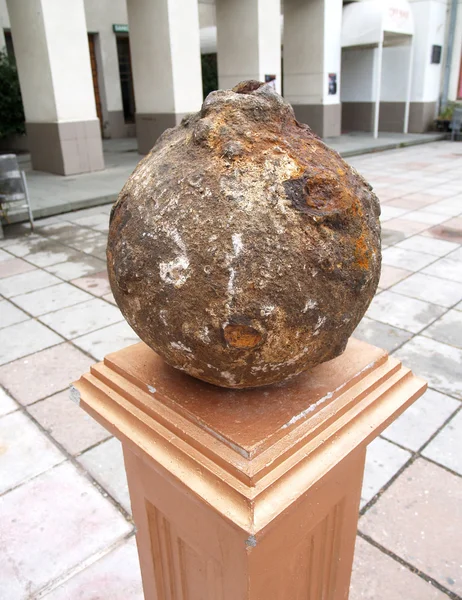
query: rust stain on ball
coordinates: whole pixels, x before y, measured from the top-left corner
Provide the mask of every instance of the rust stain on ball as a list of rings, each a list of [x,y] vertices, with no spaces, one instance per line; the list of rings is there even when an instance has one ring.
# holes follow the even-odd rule
[[[339,355],[373,298],[380,275],[380,206],[371,186],[334,151],[326,146],[307,126],[297,122],[290,106],[266,84],[254,81],[241,83],[232,90],[214,92],[207,97],[199,113],[186,117],[178,127],[165,132],[127,181],[112,211],[107,253],[109,277],[114,296],[126,319],[141,338],[175,367],[218,386],[242,388],[276,383]]]

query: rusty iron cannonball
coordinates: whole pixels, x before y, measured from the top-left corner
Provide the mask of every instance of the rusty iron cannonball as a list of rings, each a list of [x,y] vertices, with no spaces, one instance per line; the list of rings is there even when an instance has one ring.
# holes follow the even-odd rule
[[[165,132],[148,155],[143,158],[123,188],[112,210],[107,253],[109,276],[114,297],[125,317],[140,338],[174,367],[207,382],[233,389],[273,384],[340,355],[372,299],[378,284],[381,265],[379,203],[369,184],[333,150],[326,146],[307,126],[296,121],[292,108],[270,86],[249,80],[231,90],[209,93],[199,113],[186,117],[179,126]]]

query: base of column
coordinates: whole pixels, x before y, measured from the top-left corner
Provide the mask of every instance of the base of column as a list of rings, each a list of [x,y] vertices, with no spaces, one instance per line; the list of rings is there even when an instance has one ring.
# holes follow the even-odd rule
[[[138,144],[138,152],[141,154],[148,154],[161,134],[167,129],[177,126],[186,115],[186,113],[136,113],[136,132]]]
[[[318,135],[323,138],[339,136],[341,133],[341,104],[302,104],[298,105],[293,105],[294,110],[297,120],[306,124]]]
[[[342,102],[342,129],[345,131],[372,131],[374,118],[375,103],[371,102]],[[380,102],[379,125],[379,131],[403,133],[404,124],[405,106],[405,102]],[[424,133],[430,129],[436,114],[436,102],[411,102],[409,113],[409,133]]]
[[[76,121],[41,123],[26,122],[26,128],[33,169],[63,175],[70,175],[101,170],[104,169],[104,162],[100,126],[99,119],[85,121]]]
[[[136,128],[135,123],[125,123],[124,113],[121,109],[120,111],[107,111],[107,137],[114,139],[132,137],[136,137]]]

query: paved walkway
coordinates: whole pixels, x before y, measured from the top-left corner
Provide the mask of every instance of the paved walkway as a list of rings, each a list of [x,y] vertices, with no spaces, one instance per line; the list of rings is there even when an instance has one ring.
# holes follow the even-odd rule
[[[26,235],[27,226],[10,227],[0,245],[0,411],[0,597],[4,600],[43,598],[50,600],[88,599],[141,600],[142,592],[120,444],[68,399],[67,386],[104,355],[137,340],[113,302],[106,277],[104,255],[109,207],[104,206],[39,221],[35,235]],[[372,182],[382,202],[384,264],[379,291],[356,335],[388,349],[429,381],[430,390],[369,446],[350,600],[438,600],[462,598],[462,182],[462,144],[440,142],[378,154],[357,157],[349,161]]]
[[[141,158],[137,151],[136,139],[103,140],[105,170],[96,172],[66,177],[38,171],[32,171],[29,154],[19,156],[21,167],[26,173],[34,217],[38,219],[79,209],[112,203],[116,198],[123,185]],[[393,148],[402,145],[422,144],[445,136],[439,133],[415,134],[380,133],[378,139],[373,139],[372,134],[364,133],[354,133],[327,139],[326,142],[344,156],[349,156]],[[25,209],[14,212],[12,209],[9,213],[10,222],[14,223],[28,220]]]

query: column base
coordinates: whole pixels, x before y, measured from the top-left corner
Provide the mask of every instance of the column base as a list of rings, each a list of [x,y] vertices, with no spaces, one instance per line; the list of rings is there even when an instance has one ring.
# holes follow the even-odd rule
[[[176,126],[180,124],[181,120],[185,117],[187,113],[136,113],[136,132],[138,144],[138,152],[141,154],[148,154],[157,140],[165,130]]]
[[[33,169],[63,175],[70,175],[96,171],[104,169],[104,162],[100,126],[99,119],[86,121],[46,122],[42,123],[26,122],[26,128]]]
[[[342,102],[342,127],[344,131],[372,131],[375,107],[375,103],[371,102]],[[430,130],[431,126],[436,115],[436,102],[411,102],[409,114],[409,133],[423,133]],[[405,102],[380,102],[379,125],[379,131],[402,133],[404,126]]]
[[[322,138],[335,137],[341,135],[341,104],[302,104],[293,106],[295,114],[298,121],[308,124],[313,131]]]

